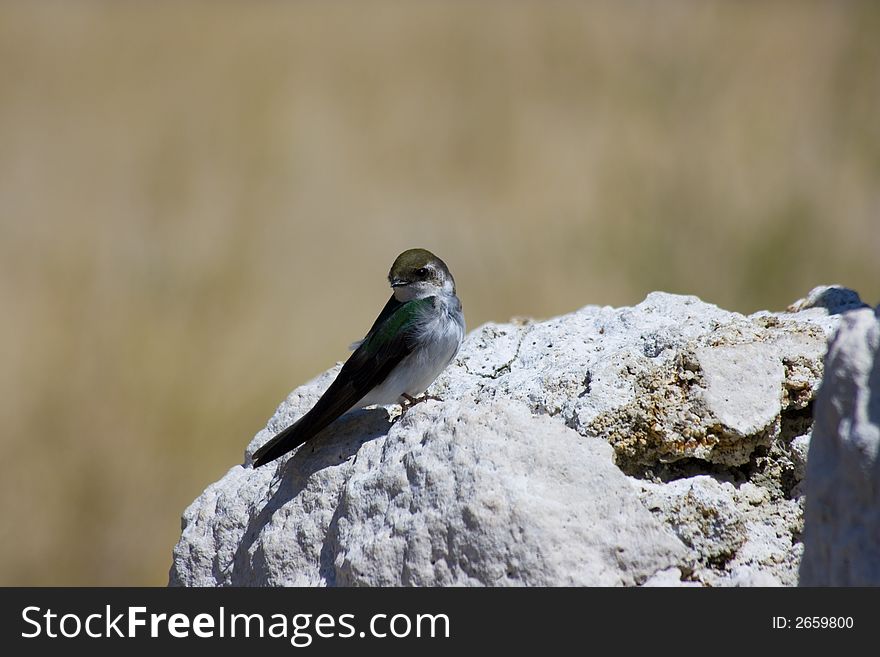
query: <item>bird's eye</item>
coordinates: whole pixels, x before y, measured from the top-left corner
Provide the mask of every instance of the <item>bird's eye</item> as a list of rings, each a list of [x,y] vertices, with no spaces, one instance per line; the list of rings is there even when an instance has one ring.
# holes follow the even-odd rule
[[[423,278],[427,277],[428,273],[428,269],[424,267],[423,267],[416,269],[416,274],[419,278]]]

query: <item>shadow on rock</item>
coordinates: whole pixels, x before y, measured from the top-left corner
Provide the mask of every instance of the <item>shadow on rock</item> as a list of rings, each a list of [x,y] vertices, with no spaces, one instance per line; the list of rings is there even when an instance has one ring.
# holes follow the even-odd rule
[[[268,577],[268,570],[262,558],[262,550],[258,548],[251,556],[251,549],[261,529],[267,527],[275,513],[299,495],[306,486],[310,477],[325,468],[339,466],[355,456],[363,444],[385,435],[391,427],[388,411],[382,407],[373,409],[353,411],[332,424],[314,438],[298,448],[278,469],[267,491],[268,500],[261,510],[251,518],[239,544],[232,562],[232,573],[226,573],[230,585],[243,585],[236,579],[236,573],[247,569],[247,562],[252,559],[251,567],[255,573],[262,571],[264,577]],[[253,582],[251,575],[247,581]]]

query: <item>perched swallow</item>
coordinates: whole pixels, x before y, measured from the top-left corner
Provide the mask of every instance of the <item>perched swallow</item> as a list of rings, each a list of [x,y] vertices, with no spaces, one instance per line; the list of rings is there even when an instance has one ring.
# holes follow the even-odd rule
[[[455,282],[445,263],[426,249],[410,249],[399,255],[392,266],[388,277],[393,293],[364,339],[352,346],[355,350],[345,363],[336,378],[312,409],[257,450],[253,456],[253,467],[265,465],[306,442],[348,411],[370,405],[399,403],[411,405],[429,399],[427,395],[420,397],[457,354],[465,334],[465,322],[460,301],[456,295]]]

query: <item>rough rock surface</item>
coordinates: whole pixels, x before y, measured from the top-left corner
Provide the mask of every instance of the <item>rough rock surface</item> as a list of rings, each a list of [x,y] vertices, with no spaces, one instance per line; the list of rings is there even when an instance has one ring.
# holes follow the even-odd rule
[[[805,549],[800,571],[800,584],[811,586],[880,586],[880,310],[861,309],[844,315],[837,333],[830,345],[826,361],[826,376],[819,393],[816,405],[816,422],[807,462],[805,534]]]
[[[352,421],[348,429],[365,428],[365,432],[347,430],[296,454],[277,471],[237,467],[204,494],[201,508],[225,510],[214,518],[188,517],[186,563],[199,563],[197,569],[176,569],[176,582],[185,584],[282,585],[509,585],[633,585],[680,561],[686,553],[678,539],[641,504],[625,476],[612,465],[610,446],[595,439],[584,439],[558,421],[532,414],[514,402],[490,401],[476,409],[451,401],[417,406],[389,428],[385,411]],[[216,536],[201,534],[203,521],[222,532],[224,551],[218,553]]]
[[[795,585],[801,552],[802,480],[812,421],[812,402],[820,381],[827,338],[837,327],[840,311],[859,306],[858,295],[841,287],[818,288],[784,313],[761,312],[748,316],[726,311],[692,297],[655,293],[633,308],[588,307],[555,319],[484,325],[470,334],[456,360],[429,390],[446,401],[422,403],[393,424],[385,407],[351,413],[292,455],[257,471],[250,467],[250,455],[262,443],[308,409],[337,373],[338,366],[294,391],[248,447],[244,463],[210,486],[186,511],[170,575],[171,585],[607,585]]]

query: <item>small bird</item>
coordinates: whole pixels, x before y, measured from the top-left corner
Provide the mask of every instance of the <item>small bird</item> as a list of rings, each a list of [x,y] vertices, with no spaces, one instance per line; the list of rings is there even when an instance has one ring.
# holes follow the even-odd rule
[[[348,411],[370,405],[400,403],[405,410],[417,403],[434,398],[426,394],[426,390],[458,353],[465,333],[465,320],[453,277],[443,261],[427,250],[418,248],[405,251],[398,256],[391,267],[388,277],[393,293],[364,339],[352,345],[354,350],[335,379],[311,410],[271,439],[253,454],[254,468],[267,464],[306,442]]]

